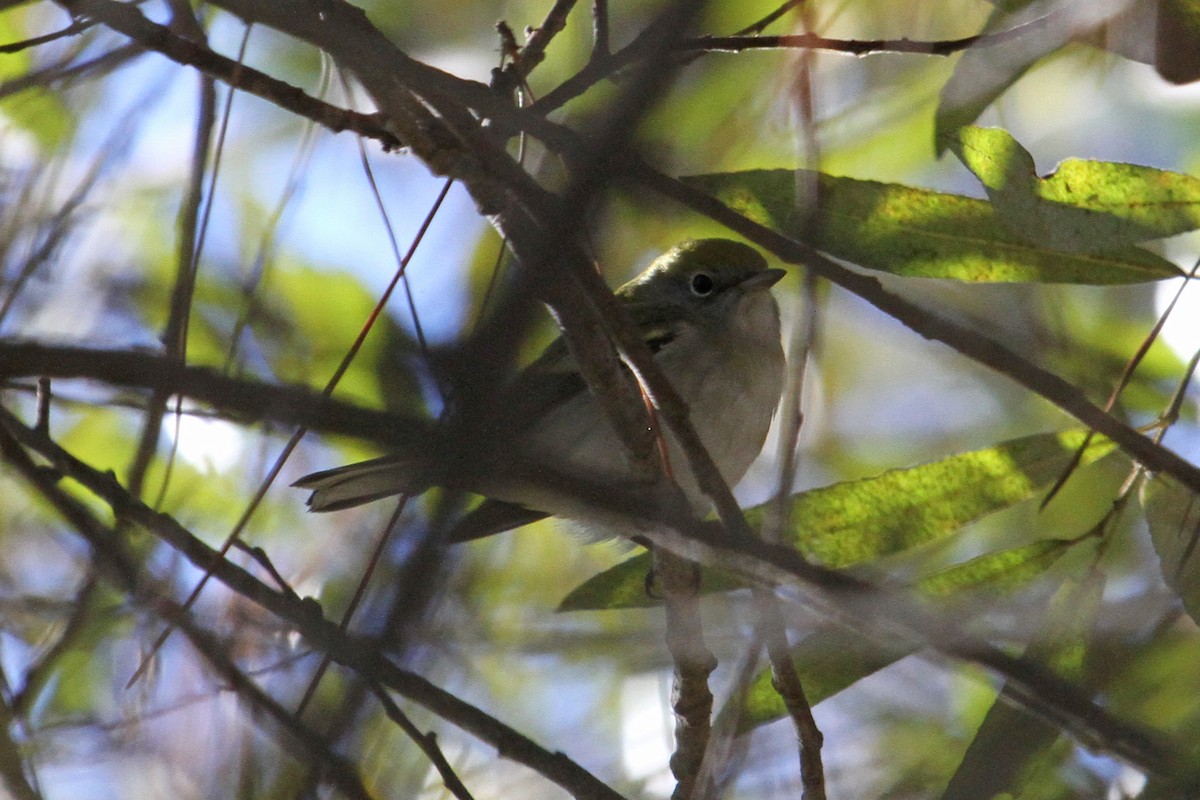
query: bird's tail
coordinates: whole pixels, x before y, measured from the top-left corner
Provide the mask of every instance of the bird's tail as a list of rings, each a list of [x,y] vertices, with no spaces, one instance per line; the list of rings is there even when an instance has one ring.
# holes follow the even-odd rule
[[[413,465],[408,461],[391,455],[380,458],[343,466],[307,475],[295,482],[292,486],[313,490],[306,503],[311,511],[320,512],[340,510],[416,489],[413,485]]]

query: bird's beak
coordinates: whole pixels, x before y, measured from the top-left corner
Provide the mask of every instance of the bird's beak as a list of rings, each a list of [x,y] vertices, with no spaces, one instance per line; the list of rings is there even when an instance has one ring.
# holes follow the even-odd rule
[[[762,289],[768,289],[776,283],[787,274],[786,270],[778,268],[770,268],[760,272],[756,273],[748,277],[741,282],[738,287],[745,291],[750,291]]]

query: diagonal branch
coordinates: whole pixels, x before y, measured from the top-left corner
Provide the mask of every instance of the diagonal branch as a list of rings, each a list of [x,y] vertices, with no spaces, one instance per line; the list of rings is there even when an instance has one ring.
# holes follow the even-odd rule
[[[286,110],[315,121],[334,132],[349,130],[381,142],[387,150],[401,146],[394,133],[386,129],[378,116],[339,108],[309,95],[300,89],[213,51],[206,44],[178,35],[169,28],[148,20],[136,6],[112,0],[60,0],[60,4],[76,17],[91,19],[127,36],[142,47],[157,52],[182,65],[195,67],[205,74],[217,77],[241,90],[264,98]]]
[[[802,263],[822,277],[860,297],[924,337],[947,345],[963,355],[1008,377],[1110,439],[1131,457],[1152,471],[1170,474],[1195,492],[1200,493],[1200,468],[1107,413],[1089,400],[1073,385],[1059,376],[1035,364],[983,334],[936,315],[885,289],[874,277],[851,271],[806,244],[752,221],[710,196],[642,163],[633,167],[630,173],[633,180],[689,208],[720,223],[789,263]]]

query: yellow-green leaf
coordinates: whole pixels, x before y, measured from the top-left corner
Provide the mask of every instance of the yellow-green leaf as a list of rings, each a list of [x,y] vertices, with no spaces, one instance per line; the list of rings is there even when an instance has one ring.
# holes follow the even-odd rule
[[[960,159],[981,180],[1002,222],[1015,234],[1029,242],[1076,253],[1096,253],[1142,241],[1176,235],[1200,227],[1200,179],[1188,175],[1131,164],[1072,159],[1062,162],[1050,176],[1038,178],[1033,157],[1004,129],[968,127],[959,131],[951,146]]]
[[[876,477],[840,483],[798,494],[792,499],[792,526],[785,539],[811,559],[839,569],[889,556],[947,537],[981,517],[1032,498],[1057,480],[1087,436],[1085,431],[1030,436],[912,468],[892,470]],[[591,610],[642,607],[657,603],[644,589],[651,560],[643,553],[598,574],[569,593],[559,610]],[[1052,540],[1001,554],[993,554],[938,579],[948,585],[957,581],[962,589],[986,580],[998,580],[1022,566],[1033,575],[1058,557],[1057,546]],[[703,592],[723,591],[741,586],[736,577],[705,569]],[[1078,466],[1090,464],[1115,451],[1111,441],[1094,436]],[[761,527],[763,506],[745,512],[752,527]],[[937,594],[936,580],[927,591]]]
[[[782,233],[811,241],[817,248],[853,263],[902,276],[943,278],[969,282],[1028,282],[1113,284],[1141,282],[1178,276],[1179,270],[1167,260],[1133,246],[1113,247],[1097,253],[1065,252],[1012,232],[989,201],[908,186],[786,170],[754,170],[688,177],[685,181],[710,193],[748,218]],[[798,212],[797,183],[811,183],[814,178],[819,197],[814,218],[805,220]]]
[[[982,516],[1027,500],[1057,480],[1087,436],[1082,430],[1057,434],[1041,434],[1005,442],[991,448],[955,455],[929,464],[886,472],[876,477],[840,483],[798,494],[793,502],[791,541],[807,556],[839,569],[897,553],[944,537]],[[1114,450],[1112,443],[1095,436],[1083,455],[1080,467],[1093,462]]]
[[[557,610],[561,612],[572,611],[654,607],[662,602],[647,583],[652,564],[648,553],[643,552],[594,576],[570,592],[561,602]],[[742,588],[746,585],[735,576],[710,568],[702,571],[700,593],[707,594]]]
[[[946,597],[968,589],[981,587],[1012,588],[1020,585],[1041,574],[1060,558],[1078,540],[1056,539],[1044,539],[1022,546],[982,555],[920,580],[916,587],[923,595],[933,598]]]

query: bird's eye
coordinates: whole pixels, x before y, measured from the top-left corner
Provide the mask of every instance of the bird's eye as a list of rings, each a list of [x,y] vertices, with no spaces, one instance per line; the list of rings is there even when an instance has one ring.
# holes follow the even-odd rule
[[[698,272],[692,276],[690,286],[692,293],[697,296],[702,297],[711,294],[715,287],[714,279],[708,274],[703,272]]]

